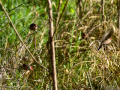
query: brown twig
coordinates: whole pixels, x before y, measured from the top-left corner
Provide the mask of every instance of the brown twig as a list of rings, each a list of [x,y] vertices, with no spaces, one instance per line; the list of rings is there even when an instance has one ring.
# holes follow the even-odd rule
[[[117,6],[118,10],[118,37],[120,37],[120,0],[119,1],[119,2]],[[118,38],[118,47],[120,47],[120,42]]]
[[[56,23],[56,28],[58,25],[58,23],[60,15],[60,11],[61,3],[63,1],[59,0],[59,4],[57,12],[57,16]]]
[[[79,18],[80,20],[82,18],[83,14],[82,4],[82,0],[78,0],[76,4],[77,6],[77,10]]]
[[[62,17],[65,10],[67,6],[68,0],[67,0],[62,12],[62,13],[59,18],[57,22],[53,36],[53,38],[59,26],[59,23]]]
[[[44,66],[39,63],[32,54],[24,43],[22,39],[17,31],[10,18],[8,14],[4,8],[0,0],[0,4],[6,15],[12,26],[15,32],[20,40],[20,41],[28,52],[36,63],[37,63],[43,68],[48,71],[48,69]]]
[[[49,32],[50,36],[49,34],[50,40],[50,44],[51,56],[52,66],[52,70],[53,84],[53,90],[58,90],[57,85],[57,80],[56,71],[55,58],[55,50],[54,43],[53,30],[53,23],[52,10],[52,0],[48,0],[49,12],[49,25],[50,23],[49,27],[50,31],[49,30],[50,34]]]

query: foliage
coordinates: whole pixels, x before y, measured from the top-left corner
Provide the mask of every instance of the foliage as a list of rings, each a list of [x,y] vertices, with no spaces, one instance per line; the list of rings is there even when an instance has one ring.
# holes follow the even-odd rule
[[[118,30],[117,25],[118,21],[117,8],[117,0],[105,0],[105,7],[104,11],[105,15],[105,19],[106,20],[102,21],[102,15],[100,11],[101,7],[100,0],[86,0],[82,0],[82,17],[80,18],[78,14],[78,10],[77,1],[79,0],[69,0],[67,6],[63,15],[60,21],[59,26],[55,35],[55,39],[56,65],[57,70],[58,88],[62,90],[67,90],[80,89],[87,90],[91,88],[96,90],[105,89],[116,88],[120,88],[120,62],[119,47],[117,46],[118,42],[118,33],[117,35]],[[25,88],[30,89],[37,89],[41,90],[50,88],[49,83],[50,81],[48,73],[36,63],[32,59],[21,43],[13,29],[13,28],[8,20],[1,7],[0,8],[1,12],[0,13],[0,53],[1,71],[4,66],[5,70],[5,77],[8,79],[4,80],[0,86],[11,89],[21,89]],[[32,53],[39,62],[43,65],[48,68],[49,62],[49,57],[48,52],[47,43],[49,36],[49,28],[48,5],[47,0],[1,0],[3,5],[9,14],[10,17],[20,35],[27,46]],[[115,31],[112,37],[113,38],[112,43],[108,47],[108,51],[103,48],[99,51],[97,51],[99,44],[96,39],[100,39],[105,31],[105,30],[109,29],[110,24],[114,26]],[[52,0],[53,7],[53,13],[54,27],[56,24],[57,16],[59,4],[59,0]],[[27,63],[34,67],[34,71],[29,74],[26,71],[19,68],[23,63]],[[29,30],[29,25],[34,22],[38,25],[38,29],[34,32]],[[63,11],[66,1],[67,0],[62,0],[60,11],[60,16]],[[85,39],[83,36],[83,33],[87,34],[93,29],[92,33]],[[36,47],[35,42],[34,38],[36,38]],[[22,58],[28,58],[25,60]]]

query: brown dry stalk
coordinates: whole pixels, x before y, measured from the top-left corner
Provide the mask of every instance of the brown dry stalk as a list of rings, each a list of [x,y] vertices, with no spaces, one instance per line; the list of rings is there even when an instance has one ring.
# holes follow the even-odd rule
[[[56,71],[55,58],[55,50],[54,43],[53,30],[54,26],[53,28],[53,22],[52,9],[52,0],[48,0],[49,10],[49,25],[50,23],[49,27],[50,31],[49,30],[50,34],[49,32],[50,36],[49,34],[50,40],[50,48],[51,52],[50,55],[51,53],[50,57],[51,55],[50,59],[51,57],[51,62],[50,63],[52,62],[52,71],[53,83],[53,90],[58,90],[57,85],[57,80]],[[50,65],[51,65],[51,64],[50,64]]]
[[[62,17],[67,6],[68,0],[67,0],[63,9],[62,13],[57,21],[55,29],[53,36],[54,38],[54,34],[55,35],[57,30],[59,26],[59,23]],[[60,3],[61,3],[61,2],[60,1]]]
[[[15,32],[20,40],[20,41],[28,52],[35,62],[39,64],[41,67],[48,71],[48,69],[44,66],[39,63],[32,54],[24,43],[22,39],[17,31],[10,18],[8,14],[4,8],[0,0],[0,4],[7,17],[11,24]]]

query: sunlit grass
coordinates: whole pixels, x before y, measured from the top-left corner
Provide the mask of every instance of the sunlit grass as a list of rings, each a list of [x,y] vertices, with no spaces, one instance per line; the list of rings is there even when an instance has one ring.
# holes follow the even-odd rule
[[[114,3],[106,1],[105,8],[106,21],[101,23],[102,15],[98,11],[100,7],[100,3],[93,0],[91,8],[89,0],[83,1],[83,17],[80,21],[78,17],[75,1],[70,0],[60,23],[59,27],[55,36],[56,63],[57,73],[58,84],[58,88],[62,90],[85,89],[89,89],[93,88],[95,90],[114,88],[120,88],[120,69],[119,58],[120,56],[119,49],[117,46],[118,32],[117,25],[117,15],[116,4],[109,8],[109,5],[111,5]],[[16,89],[23,89],[24,85],[30,89],[46,89],[50,88],[49,82],[50,82],[48,73],[37,64],[33,62],[31,57],[22,45],[12,27],[6,16],[2,10],[0,13],[0,54],[1,70],[4,66],[8,81],[5,85],[4,79],[1,85],[6,86],[12,87],[10,88],[16,87]],[[39,1],[35,0],[34,2],[27,3],[20,0],[7,0],[9,1],[2,0],[2,2],[18,32],[27,46],[30,51],[41,64],[48,68],[49,64],[49,59],[47,43],[49,36],[49,30],[48,11],[46,1]],[[104,51],[104,47],[97,51],[99,44],[97,40],[101,38],[105,30],[109,29],[110,23],[115,27],[115,31],[112,37],[112,43],[108,45],[108,50]],[[21,69],[20,68],[20,72],[18,69],[23,63],[31,63],[34,69],[27,78],[27,74],[23,79],[23,75],[27,72]],[[33,22],[37,24],[38,28],[36,32],[30,31],[28,26]],[[56,1],[53,0],[54,7],[53,11],[54,25],[55,25],[57,7]],[[94,29],[87,39],[82,36],[82,32],[86,34],[93,28],[99,24],[101,24]],[[63,2],[61,6],[61,13],[65,3],[65,2]],[[34,37],[36,37],[36,48],[34,45]],[[23,57],[28,57],[28,60],[23,60]],[[104,25],[104,30],[102,29]]]

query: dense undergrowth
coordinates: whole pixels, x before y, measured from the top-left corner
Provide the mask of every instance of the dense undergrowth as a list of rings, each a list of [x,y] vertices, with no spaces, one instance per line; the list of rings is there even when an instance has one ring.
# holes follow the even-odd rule
[[[100,0],[82,0],[82,14],[80,18],[77,11],[77,6],[76,4],[77,0],[69,0],[67,6],[63,15],[61,18],[58,29],[55,35],[55,49],[57,74],[58,84],[58,88],[61,90],[88,90],[92,89],[97,90],[115,90],[120,88],[120,66],[119,37],[117,25],[118,23],[118,15],[117,4],[118,4],[117,0],[105,0],[104,15],[104,20],[102,20],[102,13],[100,12],[101,8],[101,4]],[[22,45],[19,39],[1,7],[0,8],[0,49],[1,75],[4,74],[4,79],[2,76],[0,84],[1,88],[14,89],[21,89],[25,88],[30,89],[46,90],[50,88],[49,81],[50,83],[48,72],[42,68],[35,62],[33,62],[32,58],[26,50]],[[32,1],[28,0],[23,1],[21,0],[1,0],[3,5],[9,14],[10,17],[18,32],[27,46],[30,51],[41,64],[48,68],[49,62],[49,57],[48,52],[47,43],[49,36],[49,26],[48,7],[47,0],[36,0]],[[106,30],[110,28],[112,25],[114,29],[114,33],[112,37],[112,42],[108,46],[106,51],[103,46],[98,52],[97,50],[100,44],[98,41],[103,35]],[[53,9],[53,13],[54,27],[56,23],[58,7],[59,0],[52,0]],[[28,72],[19,68],[23,63],[31,64],[35,70],[28,75]],[[34,22],[38,25],[38,29],[34,32],[29,30],[29,25]],[[61,4],[60,13],[61,14],[64,8],[66,1],[67,0],[63,0]],[[91,31],[90,35],[85,39],[83,33],[87,34]]]

